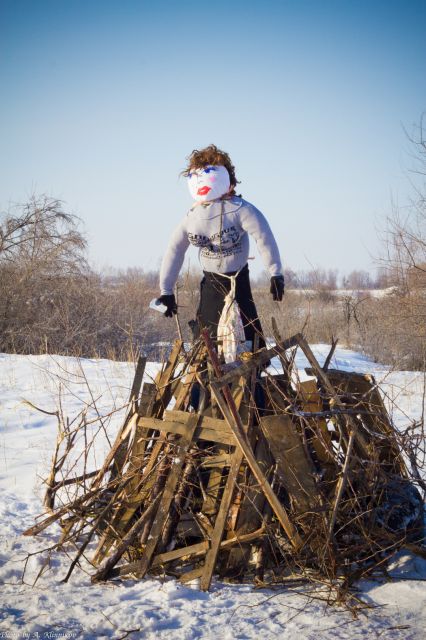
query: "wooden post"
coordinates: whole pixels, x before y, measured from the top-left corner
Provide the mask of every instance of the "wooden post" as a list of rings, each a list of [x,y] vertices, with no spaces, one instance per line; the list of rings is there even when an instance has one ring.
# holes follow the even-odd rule
[[[236,481],[243,457],[241,450],[237,446],[232,457],[232,461],[218,514],[216,518],[214,528],[211,537],[211,546],[207,553],[204,568],[201,577],[200,586],[202,590],[207,591],[210,586],[215,565],[221,542],[229,508],[231,504]]]
[[[176,445],[176,449],[172,453],[173,457],[169,474],[165,486],[162,499],[152,525],[149,535],[147,543],[138,573],[138,577],[143,577],[149,569],[152,557],[156,548],[165,523],[168,517],[171,504],[175,494],[175,490],[184,464],[186,454],[191,444],[195,430],[200,419],[200,414],[188,414],[187,428],[187,432]]]
[[[218,383],[211,381],[210,385],[217,402],[235,437],[237,443],[245,457],[264,494],[292,544],[296,550],[300,549],[303,545],[303,541],[294,526],[291,522],[284,508],[274,492],[258,463],[245,433],[242,423],[229,389],[226,385],[221,390]],[[221,377],[221,370],[217,355],[212,344],[207,330],[205,328],[202,333],[216,376]],[[221,382],[223,382],[223,376]]]

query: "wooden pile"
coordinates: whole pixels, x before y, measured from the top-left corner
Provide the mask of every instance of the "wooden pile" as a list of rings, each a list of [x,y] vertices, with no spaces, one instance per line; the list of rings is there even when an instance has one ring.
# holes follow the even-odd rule
[[[177,340],[167,361],[153,383],[145,383],[140,391],[146,361],[140,357],[131,394],[131,408],[101,469],[73,479],[56,477],[59,469],[56,458],[48,489],[50,515],[26,532],[30,536],[58,520],[64,529],[60,545],[71,540],[79,546],[66,580],[93,540],[97,547],[89,559],[95,567],[92,582],[127,576],[172,574],[184,583],[199,578],[201,589],[208,590],[214,573],[223,579],[251,578],[260,584],[279,582],[293,576],[314,577],[330,584],[343,577],[347,583],[382,565],[400,546],[422,542],[422,502],[410,479],[397,433],[390,421],[373,376],[329,370],[332,350],[322,369],[301,333],[255,354],[244,354],[236,366],[222,365],[206,331],[188,353]],[[293,367],[296,348],[301,348],[310,365],[308,381],[300,382]],[[54,510],[54,495],[73,481],[81,488],[79,495]],[[278,355],[284,372],[276,375],[264,372],[264,365]]]

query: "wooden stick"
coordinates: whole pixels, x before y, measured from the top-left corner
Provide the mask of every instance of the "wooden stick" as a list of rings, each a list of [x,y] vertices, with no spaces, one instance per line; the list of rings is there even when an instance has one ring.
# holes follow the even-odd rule
[[[209,548],[209,541],[206,540],[192,545],[156,555],[152,561],[151,568],[155,568],[175,560],[188,558],[204,555]],[[251,542],[264,536],[266,530],[263,525],[262,527],[253,532],[224,540],[220,544],[220,549],[223,550],[230,548],[235,545]],[[122,565],[111,570],[109,574],[109,578],[113,578],[120,577],[134,573],[138,573],[141,565],[141,559],[133,562]],[[204,567],[200,567],[199,576],[202,572]]]
[[[180,357],[183,347],[183,342],[180,340],[176,340],[170,354],[169,359],[163,370],[157,374],[155,381],[157,388],[157,393],[152,412],[152,415],[157,418],[161,418],[171,399],[173,392],[173,386],[171,383],[171,379],[179,362]]]
[[[137,411],[138,399],[140,392],[141,387],[146,365],[147,357],[139,356],[135,372],[135,376],[133,382],[130,394],[129,401],[132,405],[132,412]]]
[[[179,339],[182,343],[183,346],[183,337],[180,322],[179,315],[179,311],[177,310],[177,313],[174,314],[178,333]],[[178,310],[179,304],[179,302],[178,287],[176,284],[175,288],[175,292],[176,306]]]
[[[327,356],[323,366],[322,368],[324,372],[327,372],[336,348],[338,341],[339,340],[332,337],[332,341],[331,348]]]
[[[188,414],[187,429],[187,434],[181,437],[180,441],[175,445],[176,449],[172,452],[173,457],[169,474],[165,486],[163,494],[163,498],[155,517],[150,531],[148,541],[146,545],[138,574],[140,578],[144,577],[151,564],[151,559],[153,555],[166,521],[169,515],[169,511],[180,475],[185,460],[185,456],[191,444],[194,433],[200,418],[200,414]]]
[[[218,514],[216,518],[214,528],[211,537],[211,545],[207,554],[203,572],[201,578],[200,586],[202,590],[207,591],[210,586],[223,533],[226,522],[226,518],[232,501],[236,481],[243,457],[241,450],[237,447],[232,457],[232,461],[228,475]]]
[[[198,567],[180,576],[179,581],[183,584],[190,582],[202,576],[203,571],[205,567]]]
[[[404,548],[415,554],[420,556],[421,557],[426,560],[426,547],[419,544],[408,543],[404,543]]]
[[[247,377],[254,367],[255,368],[267,362],[272,358],[276,356],[279,356],[289,349],[297,345],[300,334],[296,334],[296,335],[269,349],[265,349],[253,355],[251,359],[225,374],[220,376],[220,380],[218,382],[219,387],[224,387],[238,377]],[[204,338],[204,329],[202,334]]]
[[[279,357],[283,371],[283,373],[286,377],[288,381],[289,379],[291,365],[290,361],[285,353],[286,352],[279,353]],[[279,332],[277,324],[275,317],[271,316],[271,320],[273,335],[276,342],[278,344],[282,342],[282,338]]]
[[[329,527],[327,542],[330,542],[333,536],[333,532],[338,510],[339,505],[346,487],[347,480],[349,469],[350,458],[352,451],[354,440],[355,434],[353,430],[350,433],[347,451],[344,466],[342,471],[342,475],[338,482],[338,486],[337,493],[330,522]]]
[[[250,446],[239,422],[231,412],[225,401],[221,396],[221,391],[216,387],[216,383],[212,382],[211,387],[217,402],[225,418],[233,430],[238,445],[242,451],[254,475],[259,483],[260,487],[292,544],[296,550],[299,550],[304,544],[293,524],[291,522],[284,508],[274,492],[258,463]]]
[[[137,363],[135,374],[130,393],[129,400],[130,407],[123,424],[118,433],[115,441],[109,452],[101,468],[95,478],[92,484],[92,488],[97,487],[108,470],[112,463],[114,463],[111,480],[118,475],[122,468],[124,463],[130,434],[135,423],[135,415],[138,405],[138,399],[147,361],[146,357],[140,356]]]
[[[107,580],[111,571],[120,559],[124,553],[133,542],[140,532],[148,519],[156,509],[163,494],[159,493],[150,505],[143,513],[124,537],[114,552],[103,564],[99,569],[91,578],[91,582],[94,583]]]
[[[333,400],[335,406],[345,408],[345,406],[340,399],[334,387],[331,383],[327,374],[320,366],[308,344],[302,335],[298,333],[297,337],[297,341],[312,367],[314,373],[330,396]],[[347,422],[343,426],[349,426],[350,432],[354,432],[356,443],[360,449],[365,459],[370,459],[370,453],[367,444],[361,434],[359,433],[357,425],[355,421],[350,415],[346,415],[341,417]]]
[[[100,492],[100,489],[96,489],[91,491],[90,491],[74,501],[65,505],[39,523],[36,524],[24,531],[22,535],[27,536],[31,536],[36,535],[45,529],[68,512],[80,505],[83,504]]]
[[[155,567],[163,565],[178,559],[183,559],[189,558],[193,556],[202,555],[209,549],[209,542],[206,540],[202,541],[202,542],[191,545],[187,547],[176,549],[156,555],[153,559],[151,567]]]
[[[120,447],[126,443],[131,431],[135,425],[138,417],[136,413],[134,413],[129,421],[125,423],[124,428],[120,431],[101,468],[97,474],[91,486],[94,490],[99,486],[105,474],[111,465]]]
[[[249,442],[233,399],[229,389],[227,386],[221,389],[223,378],[218,382],[211,382],[210,384],[212,391],[225,419],[226,419],[234,434],[237,443],[245,457],[264,494],[292,544],[296,550],[300,549],[303,545],[303,541],[294,526],[291,522],[284,508],[274,492],[258,463]],[[217,355],[213,347],[207,330],[202,330],[202,336],[205,342],[216,375],[220,376],[220,367]]]
[[[311,365],[315,375],[318,377],[322,384],[325,389],[333,399],[336,399],[336,403],[342,404],[339,400],[335,389],[331,383],[327,375],[320,366],[313,353],[310,347],[302,335],[300,334],[296,335],[297,342],[304,353],[307,359]]]
[[[185,464],[181,478],[169,510],[169,514],[162,532],[159,545],[161,550],[165,550],[167,547],[172,537],[181,515],[190,487],[190,480],[195,468],[193,460],[189,459]]]
[[[53,486],[53,490],[57,491],[59,489],[63,487],[82,482],[95,476],[101,471],[99,469],[81,475],[69,478],[65,478],[59,481]],[[109,469],[105,470],[108,471]]]

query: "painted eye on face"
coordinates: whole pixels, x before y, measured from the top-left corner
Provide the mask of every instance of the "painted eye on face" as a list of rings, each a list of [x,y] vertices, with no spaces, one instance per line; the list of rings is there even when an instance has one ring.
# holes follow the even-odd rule
[[[207,166],[207,167],[200,169],[196,169],[188,173],[187,176],[190,180],[193,176],[204,174],[202,173],[208,174],[212,172],[216,172],[217,168],[214,166]]]

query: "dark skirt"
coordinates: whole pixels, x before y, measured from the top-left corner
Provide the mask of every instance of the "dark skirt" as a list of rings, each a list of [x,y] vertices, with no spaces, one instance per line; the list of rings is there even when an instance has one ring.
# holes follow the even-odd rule
[[[224,300],[231,287],[230,279],[220,274],[204,271],[204,276],[200,284],[200,303],[197,311],[198,329],[207,327],[212,337],[216,339],[219,320],[224,304]],[[236,279],[236,300],[239,306],[245,333],[246,340],[254,341],[254,335],[259,334],[259,348],[265,346],[261,325],[253,299],[250,283],[248,265],[244,265]],[[230,272],[225,275],[234,275],[238,272]]]

